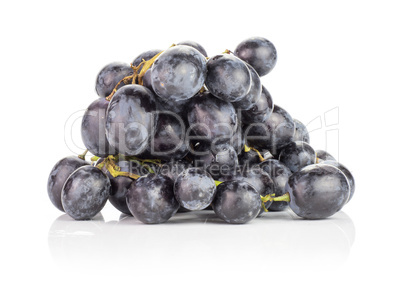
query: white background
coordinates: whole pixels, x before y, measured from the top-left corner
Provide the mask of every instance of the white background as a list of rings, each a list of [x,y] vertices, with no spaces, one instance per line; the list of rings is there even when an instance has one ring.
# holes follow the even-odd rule
[[[1,50],[0,54],[1,104],[1,196],[0,213],[2,226],[0,245],[1,267],[0,276],[2,281],[19,281],[37,279],[44,281],[82,281],[97,277],[99,281],[121,278],[137,281],[148,281],[153,279],[199,281],[260,279],[264,281],[291,281],[357,281],[395,281],[400,279],[401,245],[401,167],[400,133],[401,111],[402,19],[397,1],[143,1],[3,1],[0,5]],[[143,225],[131,218],[119,221],[120,214],[107,204],[101,218],[88,222],[74,222],[51,205],[46,192],[48,174],[55,163],[65,156],[80,153],[79,115],[97,96],[94,89],[96,75],[103,66],[114,61],[130,62],[141,52],[155,48],[163,49],[184,39],[200,42],[211,56],[227,49],[233,50],[239,42],[251,36],[264,36],[274,43],[278,51],[278,61],[274,70],[263,79],[275,102],[285,108],[293,117],[310,124],[312,144],[316,149],[329,149],[354,173],[357,185],[355,196],[342,212],[329,219],[321,221],[298,220],[290,213],[268,213],[246,225],[236,226],[222,224],[210,214],[180,215],[170,223],[153,226]],[[317,122],[321,120],[322,128],[316,129]]]

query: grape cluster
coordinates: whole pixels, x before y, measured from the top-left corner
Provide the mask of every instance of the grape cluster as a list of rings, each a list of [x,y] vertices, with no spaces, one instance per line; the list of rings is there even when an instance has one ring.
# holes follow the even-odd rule
[[[47,190],[51,201],[57,208],[77,220],[89,220],[99,213],[108,201],[121,212],[135,217],[143,223],[164,223],[178,212],[212,209],[219,218],[229,223],[247,223],[267,211],[282,211],[289,208],[302,218],[319,219],[328,217],[339,211],[354,196],[355,182],[351,172],[325,151],[315,150],[309,145],[310,137],[305,125],[291,116],[285,109],[273,103],[272,97],[259,78],[274,69],[277,59],[277,51],[271,42],[261,37],[253,37],[243,41],[232,51],[227,50],[210,58],[201,44],[191,41],[183,41],[165,50],[154,49],[141,53],[129,64],[115,62],[107,65],[97,74],[96,89],[99,98],[89,105],[82,120],[81,133],[83,142],[88,150],[82,155],[63,158],[53,167],[48,180]],[[94,155],[89,162],[84,159],[88,151]]]

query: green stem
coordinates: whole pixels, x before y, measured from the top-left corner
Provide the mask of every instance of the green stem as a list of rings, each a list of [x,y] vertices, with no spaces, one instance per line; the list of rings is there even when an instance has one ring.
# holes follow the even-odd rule
[[[112,155],[111,155],[106,158],[101,163],[96,166],[97,168],[102,169],[103,167],[107,167],[106,168],[113,177],[123,176],[128,177],[133,179],[137,179],[141,176],[128,172],[126,172],[120,171],[120,167],[116,165],[115,161],[115,157]]]
[[[290,202],[290,195],[288,192],[283,195],[276,197],[275,198],[275,194],[269,194],[265,196],[260,196],[263,203],[270,201],[281,201]]]
[[[85,161],[85,157],[88,152],[88,148],[86,151],[85,149],[85,152],[79,155],[78,154],[78,158],[79,158]]]
[[[92,158],[91,156],[91,161],[95,162],[101,158],[97,156],[93,156]]]
[[[220,185],[220,184],[224,182],[220,181],[214,181],[216,186]]]

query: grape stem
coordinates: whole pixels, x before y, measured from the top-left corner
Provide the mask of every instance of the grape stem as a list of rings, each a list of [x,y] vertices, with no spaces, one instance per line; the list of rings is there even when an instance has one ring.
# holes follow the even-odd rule
[[[125,84],[136,84],[143,85],[143,78],[147,70],[150,69],[155,61],[164,51],[161,52],[157,54],[149,60],[144,60],[137,66],[133,66],[131,63],[131,68],[133,69],[134,73],[131,75],[125,77],[118,82],[112,91],[110,95],[106,97],[106,100],[110,101],[114,95],[117,90],[118,86],[123,82]],[[169,48],[176,46],[176,44],[172,44]],[[141,71],[139,72],[138,72],[141,67],[142,67]]]
[[[84,151],[85,152],[79,155],[78,154],[78,158],[79,158],[85,161],[86,154],[88,153],[88,149],[87,149]]]
[[[265,159],[258,150],[252,147],[250,147],[246,145],[244,145],[244,150],[245,152],[249,152],[251,150],[255,151],[257,154],[259,158],[260,162],[266,161],[265,160]]]
[[[91,156],[91,161],[95,162],[101,158],[97,156],[93,156],[92,158]]]
[[[290,202],[290,196],[289,192],[288,192],[283,195],[275,197],[275,194],[269,194],[265,196],[261,196],[261,199],[263,203],[270,201],[279,201]]]
[[[113,177],[122,176],[131,177],[129,178],[136,179],[137,179],[141,176],[128,172],[126,172],[120,171],[120,167],[116,165],[115,161],[115,157],[112,155],[110,155],[101,162],[101,163],[96,166],[97,168],[101,169],[104,167],[106,168]]]
[[[262,207],[265,212],[268,212],[267,208],[266,208],[264,203],[268,202],[269,201],[281,201],[290,202],[290,196],[289,192],[288,192],[281,196],[275,197],[275,194],[269,194],[265,196],[260,196],[261,198],[262,204],[261,202]]]

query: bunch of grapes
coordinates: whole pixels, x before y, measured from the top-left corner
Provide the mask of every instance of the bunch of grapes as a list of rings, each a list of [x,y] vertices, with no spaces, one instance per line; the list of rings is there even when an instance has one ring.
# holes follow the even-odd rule
[[[49,177],[47,188],[50,199],[57,208],[77,220],[87,220],[99,213],[108,201],[121,212],[135,217],[143,223],[163,223],[179,212],[212,209],[218,217],[229,223],[247,223],[266,211],[281,211],[289,208],[302,218],[319,219],[328,217],[339,211],[353,196],[356,184],[350,171],[325,151],[313,149],[309,144],[309,134],[304,124],[294,118],[284,109],[274,103],[271,95],[261,82],[260,77],[269,73],[276,66],[277,52],[273,44],[265,38],[254,37],[243,41],[232,51],[226,50],[221,54],[209,57],[201,45],[192,41],[178,43],[165,50],[150,50],[137,56],[131,64],[113,63],[106,65],[99,73],[96,80],[96,91],[99,97],[87,109],[82,120],[81,135],[87,150],[83,155],[63,158],[53,168]],[[88,151],[94,155],[88,163],[84,158]]]

